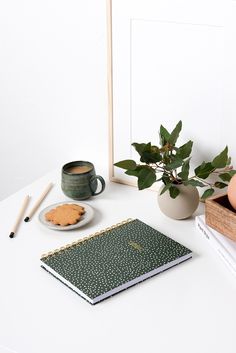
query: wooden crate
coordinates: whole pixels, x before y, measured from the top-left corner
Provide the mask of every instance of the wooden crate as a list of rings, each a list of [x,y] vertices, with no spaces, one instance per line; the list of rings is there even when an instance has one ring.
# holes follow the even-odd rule
[[[236,241],[236,212],[229,203],[227,194],[220,194],[206,199],[205,206],[205,214],[206,224],[231,239]]]

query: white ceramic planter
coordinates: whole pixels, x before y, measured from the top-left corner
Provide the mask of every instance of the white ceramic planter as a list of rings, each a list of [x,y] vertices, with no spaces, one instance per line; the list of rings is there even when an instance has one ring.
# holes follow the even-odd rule
[[[164,184],[158,192],[158,203],[161,210],[165,215],[171,218],[176,219],[184,219],[190,217],[194,213],[197,208],[199,204],[199,194],[197,188],[190,185],[186,186],[181,184],[179,185],[175,185],[180,191],[180,193],[175,199],[171,198],[168,191],[161,195],[160,194],[161,190],[164,188]]]

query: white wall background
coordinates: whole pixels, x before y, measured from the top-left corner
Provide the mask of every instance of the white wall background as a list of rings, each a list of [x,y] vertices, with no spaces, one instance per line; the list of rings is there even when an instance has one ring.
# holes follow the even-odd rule
[[[0,169],[1,173],[0,186],[0,200],[6,197],[52,169],[61,167],[63,163],[73,160],[86,159],[94,162],[98,165],[108,165],[108,152],[107,83],[106,20],[106,0],[100,0],[43,0],[39,1],[25,0],[9,0],[0,2]]]
[[[63,0],[20,0],[0,1],[0,176],[0,200],[6,197],[52,169],[59,168],[67,161],[85,159],[94,162],[98,173],[100,165],[108,167],[108,125],[107,102],[107,43],[106,0]],[[200,5],[192,0],[205,24],[213,16],[224,18],[231,31],[227,37],[229,52],[225,51],[228,59],[226,73],[231,78],[225,88],[225,112],[222,124],[227,134],[221,143],[212,128],[208,130],[212,141],[208,141],[205,134],[200,131],[199,135],[209,143],[215,154],[228,143],[231,156],[236,160],[235,137],[235,87],[236,77],[235,62],[236,54],[234,42],[236,33],[235,18],[236,10],[235,1],[229,1],[225,7],[223,0],[207,0],[209,11],[200,11]],[[150,17],[150,3],[155,10],[159,6],[157,1],[149,0],[144,8],[139,1],[116,0],[113,5],[118,4],[122,16],[128,12],[128,3],[133,3],[133,7],[137,14],[136,18],[144,17],[143,10]],[[184,12],[174,0],[172,6],[169,1],[163,3],[174,17],[178,13],[173,4],[179,8],[180,17],[186,13],[198,16],[189,2],[183,1],[187,4]],[[151,105],[140,98],[140,104],[144,102],[144,112],[138,107],[134,115],[140,114],[140,122],[143,115],[150,115],[146,108]],[[129,82],[121,82],[120,87],[125,100],[129,100]],[[135,81],[134,88],[143,89],[147,73],[143,75],[138,66],[141,84]],[[122,137],[125,132],[123,127],[127,122],[128,113],[122,111],[118,119],[123,118],[122,129]],[[129,74],[123,74],[130,65],[123,65],[122,59],[122,75],[117,75],[129,81]],[[181,117],[184,121],[184,116],[176,117],[175,110],[167,115],[176,121]],[[190,125],[195,121],[192,114],[186,114]],[[143,29],[136,35],[137,43],[141,42]],[[130,102],[119,104],[120,109],[126,109]],[[122,49],[113,47],[121,53],[129,51],[129,47]],[[212,11],[212,3],[218,4],[217,11]],[[124,28],[118,26],[119,40]],[[221,14],[220,8],[225,8],[227,16]],[[160,123],[166,124],[169,118],[165,117]],[[141,52],[138,56],[142,62],[144,57]],[[153,98],[154,107],[160,107]],[[206,2],[202,0],[201,6],[206,7]],[[216,114],[211,112],[213,122]],[[216,127],[216,123],[211,124],[209,119],[209,125]],[[138,14],[140,5],[142,12]],[[151,44],[147,42],[147,47]],[[155,130],[159,128],[159,123]]]

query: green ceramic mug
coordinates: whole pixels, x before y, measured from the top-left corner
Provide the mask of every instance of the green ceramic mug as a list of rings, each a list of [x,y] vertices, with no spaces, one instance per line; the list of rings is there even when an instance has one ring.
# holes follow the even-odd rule
[[[75,161],[65,164],[62,168],[62,176],[61,187],[64,194],[70,198],[77,200],[82,200],[90,198],[91,196],[95,196],[100,194],[104,191],[105,187],[105,183],[104,179],[100,176],[96,175],[94,166],[91,162],[85,161]],[[98,179],[101,183],[101,187],[100,191],[96,192],[98,185]]]

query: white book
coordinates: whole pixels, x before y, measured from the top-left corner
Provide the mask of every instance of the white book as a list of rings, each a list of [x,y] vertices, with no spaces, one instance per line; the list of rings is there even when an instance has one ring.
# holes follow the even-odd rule
[[[220,257],[228,267],[235,276],[236,274],[236,242],[228,238],[207,225],[205,222],[205,215],[195,216],[195,222],[197,229],[201,232],[199,233],[203,234],[208,241],[211,246],[215,249],[220,256]]]

